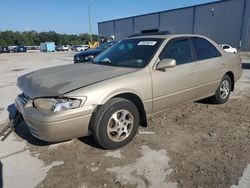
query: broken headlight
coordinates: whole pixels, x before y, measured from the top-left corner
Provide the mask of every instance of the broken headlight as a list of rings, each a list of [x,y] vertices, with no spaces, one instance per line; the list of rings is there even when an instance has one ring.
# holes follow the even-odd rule
[[[79,99],[65,98],[61,98],[55,99],[57,98],[39,98],[35,99],[33,103],[34,107],[40,110],[50,112],[58,112],[67,110],[74,109],[78,108],[82,106],[86,100],[86,97]]]

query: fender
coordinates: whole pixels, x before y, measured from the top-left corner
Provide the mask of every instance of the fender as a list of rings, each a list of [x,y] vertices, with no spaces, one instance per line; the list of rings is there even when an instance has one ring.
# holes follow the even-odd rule
[[[106,103],[107,101],[116,96],[119,95],[127,93],[130,93],[138,96],[142,101],[142,102],[144,101],[142,97],[139,93],[134,90],[127,88],[122,88],[124,89],[120,89],[112,91],[111,92],[104,95],[101,99],[100,101],[99,99],[98,105],[102,105]]]

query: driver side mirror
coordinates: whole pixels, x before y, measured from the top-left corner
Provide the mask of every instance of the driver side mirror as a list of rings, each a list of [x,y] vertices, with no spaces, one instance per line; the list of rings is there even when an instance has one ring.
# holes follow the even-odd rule
[[[172,68],[176,67],[176,60],[174,59],[163,59],[161,60],[160,61],[157,65],[156,68],[156,70],[162,70],[168,68]]]

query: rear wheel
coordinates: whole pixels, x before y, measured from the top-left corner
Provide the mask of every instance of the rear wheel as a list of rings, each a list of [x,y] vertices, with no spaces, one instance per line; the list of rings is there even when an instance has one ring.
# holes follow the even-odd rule
[[[108,149],[116,149],[125,145],[129,143],[133,138],[137,132],[139,125],[139,113],[136,106],[130,101],[122,98],[113,98],[106,103],[97,110],[93,115],[91,122],[91,128],[93,135],[95,139],[103,148]]]
[[[230,96],[230,95],[232,88],[232,82],[231,78],[227,75],[224,75],[224,76],[219,86],[216,91],[215,95],[212,98],[211,96],[211,101],[215,104],[222,104],[227,102]]]

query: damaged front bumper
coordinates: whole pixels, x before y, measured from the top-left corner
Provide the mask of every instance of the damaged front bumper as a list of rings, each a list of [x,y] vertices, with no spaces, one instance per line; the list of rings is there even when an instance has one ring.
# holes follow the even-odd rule
[[[15,101],[15,105],[18,111],[22,114],[23,118],[28,126],[32,135],[42,140],[50,142],[56,142],[63,141],[75,138],[86,136],[90,134],[89,129],[89,124],[92,113],[94,110],[93,106],[84,107],[67,111],[57,112],[47,112],[41,111],[33,107],[32,101],[26,95],[22,94],[17,97]]]

